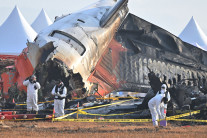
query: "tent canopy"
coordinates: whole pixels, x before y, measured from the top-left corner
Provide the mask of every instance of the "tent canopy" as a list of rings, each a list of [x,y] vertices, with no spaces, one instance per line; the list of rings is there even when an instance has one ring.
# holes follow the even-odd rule
[[[179,36],[182,40],[193,45],[203,49],[206,50],[207,50],[207,37],[198,24],[194,18],[195,17],[192,17],[188,24],[186,26],[183,30]]]
[[[15,7],[4,23],[2,25],[0,28],[0,54],[17,54],[21,53],[24,48],[28,46],[26,44],[28,39],[28,41],[33,41],[35,38],[37,34],[28,23],[22,14],[17,6],[15,6]]]
[[[34,21],[31,26],[32,26],[33,29],[38,33],[43,29],[52,24],[52,22],[45,11],[43,10],[45,9],[42,9],[38,16]]]

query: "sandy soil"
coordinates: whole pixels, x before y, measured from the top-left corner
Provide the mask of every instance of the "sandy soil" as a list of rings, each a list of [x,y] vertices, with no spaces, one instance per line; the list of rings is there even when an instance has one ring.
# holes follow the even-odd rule
[[[55,123],[49,122],[5,122],[4,124],[9,126],[11,128],[0,128],[0,137],[5,138],[17,138],[22,137],[20,138],[31,137],[57,137],[55,136],[62,137],[71,137],[84,138],[89,137],[98,138],[102,137],[107,138],[120,138],[139,137],[137,136],[144,137],[174,137],[172,138],[179,137],[185,137],[187,138],[192,137],[196,138],[203,137],[201,138],[207,137],[207,125],[183,126],[172,124],[168,124],[168,127],[162,128],[155,128],[151,126],[151,123],[91,123],[69,122],[53,122]]]

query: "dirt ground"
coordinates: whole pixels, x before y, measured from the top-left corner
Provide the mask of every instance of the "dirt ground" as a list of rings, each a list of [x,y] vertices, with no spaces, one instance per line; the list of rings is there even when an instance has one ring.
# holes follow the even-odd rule
[[[10,127],[8,128],[0,128],[0,138],[8,138],[12,137],[12,138],[39,137],[69,137],[84,138],[88,137],[99,138],[101,137],[106,138],[127,138],[132,137],[130,138],[137,137],[166,137],[164,138],[171,137],[175,138],[178,137],[184,137],[188,138],[190,137],[195,138],[203,137],[201,138],[207,137],[207,125],[182,126],[168,123],[168,126],[164,128],[156,128],[152,127],[151,123],[92,123],[70,122],[16,122],[5,122],[4,124]]]

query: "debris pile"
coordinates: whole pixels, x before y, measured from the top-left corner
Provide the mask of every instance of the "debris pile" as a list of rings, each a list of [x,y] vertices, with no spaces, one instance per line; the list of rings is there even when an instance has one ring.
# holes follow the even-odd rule
[[[202,86],[206,86],[206,84],[200,84],[199,81],[198,81],[194,79],[184,79],[172,85],[167,85],[169,86],[168,90],[170,93],[171,97],[172,97],[170,102],[168,105],[168,110],[173,110],[173,114],[177,114],[174,112],[177,110],[189,110],[187,111],[196,110],[206,110],[207,108],[207,95],[205,89],[204,91]],[[142,109],[146,109],[148,108],[147,104],[150,99],[159,91],[162,83],[169,84],[164,81],[161,82],[161,78],[157,77],[154,72],[151,72],[147,75],[149,76],[150,84],[152,89],[149,90],[142,104],[137,108]]]

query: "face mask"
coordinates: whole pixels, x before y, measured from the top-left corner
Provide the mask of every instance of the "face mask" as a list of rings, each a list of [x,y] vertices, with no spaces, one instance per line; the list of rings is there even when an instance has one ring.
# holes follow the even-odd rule
[[[161,89],[161,92],[166,92],[166,90],[165,89]]]

